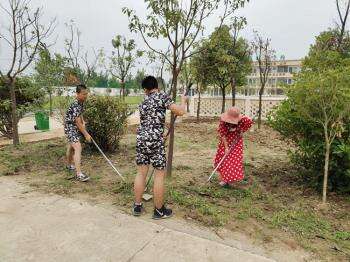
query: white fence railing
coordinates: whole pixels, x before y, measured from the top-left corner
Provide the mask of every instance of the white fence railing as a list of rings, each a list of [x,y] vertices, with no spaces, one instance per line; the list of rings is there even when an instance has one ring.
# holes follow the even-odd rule
[[[211,97],[207,96],[201,98],[200,111],[200,116],[218,116],[221,114],[222,104],[222,98],[218,97]],[[240,108],[242,113],[248,116],[252,117],[256,117],[259,107],[259,97],[253,96],[237,96],[235,105]],[[280,104],[287,97],[279,96],[274,97],[262,97],[262,119],[266,119],[267,115],[272,109]],[[198,100],[198,96],[190,97],[190,116],[197,116]],[[232,106],[232,102],[231,98],[226,98],[225,107],[227,109]]]

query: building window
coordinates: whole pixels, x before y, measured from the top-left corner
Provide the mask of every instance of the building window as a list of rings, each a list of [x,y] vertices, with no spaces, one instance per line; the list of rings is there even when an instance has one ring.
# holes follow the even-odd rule
[[[277,71],[279,73],[287,73],[288,71],[288,67],[286,66],[278,66]]]

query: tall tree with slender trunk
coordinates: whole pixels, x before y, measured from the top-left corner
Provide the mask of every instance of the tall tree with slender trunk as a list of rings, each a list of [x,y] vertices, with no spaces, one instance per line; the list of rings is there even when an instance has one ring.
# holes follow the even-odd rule
[[[350,11],[350,0],[346,0],[345,2],[342,0],[336,0],[336,4],[339,18],[339,23],[337,23],[338,35],[338,46],[339,52],[342,48],[342,45],[344,40],[345,34],[348,34],[346,27]],[[342,4],[344,4],[344,8],[342,8]]]
[[[262,111],[262,97],[264,93],[267,81],[271,72],[272,67],[272,63],[276,58],[275,51],[271,45],[271,40],[268,38],[264,38],[255,30],[255,36],[254,40],[251,45],[252,45],[253,50],[256,61],[258,61],[260,86],[259,95],[258,128],[261,129]]]
[[[144,0],[147,6],[146,22],[142,21],[135,11],[129,8],[123,8],[123,12],[129,17],[129,27],[131,31],[139,33],[149,49],[166,59],[171,68],[171,95],[174,101],[177,95],[177,87],[179,74],[185,61],[194,54],[193,48],[204,29],[204,23],[221,5],[225,10],[219,18],[219,24],[221,24],[239,8],[244,6],[244,4],[250,0],[164,0]],[[170,127],[171,133],[170,133],[167,169],[167,174],[171,176],[174,144],[174,125],[175,117],[172,113]],[[171,55],[167,55],[165,51],[157,49],[150,38],[156,39],[163,38],[169,42]]]
[[[55,19],[46,24],[41,21],[44,9],[40,8],[33,9],[31,6],[31,0],[8,0],[6,5],[0,4],[1,16],[5,16],[6,30],[0,33],[0,41],[9,45],[11,57],[10,62],[7,69],[0,69],[0,76],[5,80],[6,84],[10,91],[11,100],[13,139],[13,144],[18,146],[19,142],[18,123],[16,96],[16,78],[26,71],[40,51],[40,46],[44,45],[52,33],[56,24]]]
[[[46,91],[49,96],[49,105],[50,115],[54,114],[53,113],[53,109],[52,96],[54,91],[54,87],[62,86],[65,79],[65,75],[66,59],[59,54],[52,55],[47,48],[42,48],[40,52],[39,57],[36,62],[35,67],[35,75],[34,73],[35,80],[39,85],[44,87]]]
[[[73,20],[69,21],[71,22],[65,24],[68,31],[69,35],[65,40],[65,48],[69,66],[70,66],[73,71],[74,76],[78,79],[78,82],[83,83],[89,86],[89,81],[93,78],[104,54],[103,53],[103,49],[98,49],[97,51],[92,47],[92,55],[90,55],[90,52],[84,49],[84,47],[81,43],[81,32]]]
[[[237,86],[243,86],[246,82],[246,77],[251,71],[251,63],[252,65],[251,56],[251,50],[248,42],[240,37],[240,33],[247,23],[246,17],[235,17],[231,25],[230,25],[232,33],[233,45],[233,54],[236,58],[236,62],[231,76],[230,82],[231,88],[232,102],[232,106],[235,106]]]
[[[197,107],[196,118],[198,124],[200,122],[201,100],[201,96],[203,92],[207,89],[209,81],[210,81],[209,74],[209,69],[206,65],[207,52],[208,50],[204,48],[206,40],[203,40],[199,46],[196,48],[199,48],[205,51],[198,53],[191,58],[189,66],[193,79],[196,84],[196,92],[198,96]]]
[[[125,86],[126,80],[131,70],[135,65],[136,60],[143,55],[143,52],[139,50],[136,50],[135,40],[132,39],[128,40],[120,35],[118,35],[112,40],[112,44],[115,50],[112,51],[112,54],[109,59],[110,59],[109,71],[113,77],[117,78],[121,83],[121,89],[120,96],[124,99],[126,95],[126,90]]]

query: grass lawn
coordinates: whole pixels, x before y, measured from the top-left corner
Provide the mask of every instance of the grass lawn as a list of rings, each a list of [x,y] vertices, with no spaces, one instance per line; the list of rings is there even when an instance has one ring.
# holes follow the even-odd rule
[[[350,254],[350,197],[329,194],[330,211],[319,210],[320,193],[303,186],[300,176],[289,161],[287,153],[290,146],[281,140],[278,134],[266,127],[258,131],[248,132],[245,137],[245,171],[247,179],[240,188],[230,189],[219,188],[216,177],[211,184],[205,182],[212,169],[212,160],[216,150],[216,120],[204,119],[199,125],[189,119],[177,124],[173,176],[167,179],[167,201],[174,209],[176,216],[210,227],[224,227],[232,231],[238,231],[250,236],[260,243],[273,245],[276,240],[283,242],[292,249],[298,246],[312,252],[317,260],[334,261],[348,261]],[[64,170],[64,158],[65,150],[64,141],[59,139],[37,143],[22,145],[16,148],[11,145],[0,149],[0,174],[5,175],[17,175],[22,177],[29,185],[38,190],[76,197],[83,197],[98,202],[110,202],[129,212],[133,200],[132,184],[136,169],[134,164],[135,158],[135,127],[131,125],[128,129],[118,152],[110,155],[111,159],[125,176],[127,181],[123,184],[99,154],[85,151],[83,168],[92,178],[89,183],[83,184],[68,179],[71,175]],[[146,203],[146,208],[150,214],[152,208],[152,203]]]

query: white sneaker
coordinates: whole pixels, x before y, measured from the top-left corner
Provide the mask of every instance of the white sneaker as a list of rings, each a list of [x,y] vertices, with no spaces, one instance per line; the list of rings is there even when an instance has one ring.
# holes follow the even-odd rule
[[[81,182],[85,182],[89,180],[90,178],[90,177],[82,173],[81,173],[76,176],[76,180],[80,181]]]

